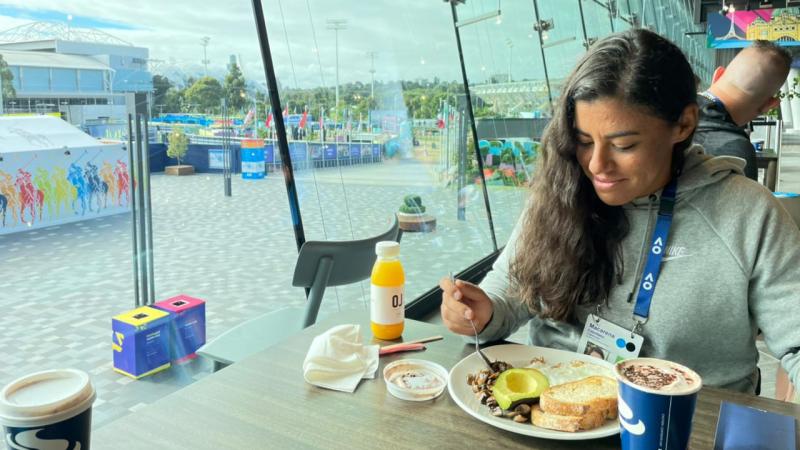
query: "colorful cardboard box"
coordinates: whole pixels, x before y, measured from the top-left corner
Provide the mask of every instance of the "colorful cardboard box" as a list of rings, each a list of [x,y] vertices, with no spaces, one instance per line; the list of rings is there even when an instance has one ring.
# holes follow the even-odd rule
[[[170,367],[170,334],[169,325],[171,320],[169,313],[152,307],[144,306],[116,316],[112,318],[112,334],[113,366],[115,371],[136,379],[152,374]]]
[[[186,295],[180,295],[155,303],[154,307],[170,313],[172,319],[170,325],[171,338],[170,355],[173,362],[180,363],[197,357],[196,352],[206,341],[205,316],[205,304],[203,300]]]

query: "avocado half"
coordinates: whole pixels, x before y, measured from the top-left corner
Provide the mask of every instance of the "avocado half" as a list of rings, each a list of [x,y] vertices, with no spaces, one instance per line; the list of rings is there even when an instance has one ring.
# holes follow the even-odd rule
[[[492,389],[492,394],[500,408],[508,410],[524,403],[531,403],[535,402],[543,391],[549,387],[549,382],[546,376],[538,370],[534,369],[518,368],[506,370],[499,375]]]

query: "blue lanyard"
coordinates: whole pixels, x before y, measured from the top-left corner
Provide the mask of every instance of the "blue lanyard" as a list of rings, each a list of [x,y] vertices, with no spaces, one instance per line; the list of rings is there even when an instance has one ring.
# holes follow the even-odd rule
[[[634,315],[647,320],[654,291],[659,276],[660,268],[672,221],[677,185],[677,177],[674,177],[662,191],[657,220],[652,236],[652,242],[645,267],[639,287],[634,311]]]

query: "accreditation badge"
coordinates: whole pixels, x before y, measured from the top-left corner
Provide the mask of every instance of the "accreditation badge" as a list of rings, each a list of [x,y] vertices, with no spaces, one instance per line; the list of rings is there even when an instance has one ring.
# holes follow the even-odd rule
[[[634,333],[630,330],[610,322],[595,314],[588,314],[586,323],[578,345],[577,352],[597,357],[613,364],[619,361],[637,357],[640,353],[644,338],[639,334]]]

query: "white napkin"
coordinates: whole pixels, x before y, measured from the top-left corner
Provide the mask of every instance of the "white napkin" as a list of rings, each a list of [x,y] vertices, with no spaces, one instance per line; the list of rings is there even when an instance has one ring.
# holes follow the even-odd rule
[[[304,378],[308,383],[325,388],[352,393],[362,378],[374,378],[378,367],[379,345],[363,345],[359,325],[346,324],[337,326],[314,338],[303,364]]]

